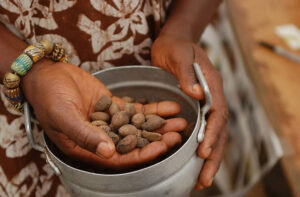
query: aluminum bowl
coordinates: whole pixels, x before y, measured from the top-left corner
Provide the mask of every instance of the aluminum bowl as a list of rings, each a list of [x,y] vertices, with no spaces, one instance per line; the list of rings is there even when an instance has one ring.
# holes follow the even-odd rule
[[[203,134],[205,126],[205,122],[203,110],[200,110],[199,102],[189,97],[182,92],[179,86],[176,78],[172,75],[158,68],[147,66],[126,66],[108,69],[95,73],[94,76],[107,86],[115,96],[130,96],[136,98],[144,97],[151,101],[170,100],[175,101],[181,105],[182,111],[178,116],[186,119],[190,123],[195,121],[195,126],[193,131],[190,136],[178,150],[162,160],[151,165],[133,171],[118,173],[106,173],[92,172],[77,168],[64,161],[64,157],[59,154],[53,148],[52,142],[44,135],[45,143],[45,147],[40,147],[35,143],[31,133],[30,124],[25,124],[30,143],[36,148],[46,153],[46,159],[60,179],[71,196],[82,197],[90,196],[91,197],[121,196],[125,197],[154,196],[164,196],[177,197],[187,196],[195,184],[202,166],[203,161],[196,156],[196,149],[199,143],[203,138]],[[203,75],[200,77],[196,71],[202,85],[206,85]],[[25,118],[30,116],[27,104],[25,107]],[[209,105],[203,108],[208,110]]]

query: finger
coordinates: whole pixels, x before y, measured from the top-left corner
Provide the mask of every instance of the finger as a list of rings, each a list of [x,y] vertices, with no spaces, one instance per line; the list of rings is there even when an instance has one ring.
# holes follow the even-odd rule
[[[161,128],[154,131],[155,132],[157,132],[163,134],[170,132],[180,132],[185,130],[187,126],[187,121],[183,118],[173,118],[166,120],[166,122]]]
[[[162,117],[167,117],[179,114],[181,110],[181,108],[179,104],[173,101],[163,101],[161,102],[157,102],[149,104],[144,105],[144,114],[156,114]]]
[[[118,104],[120,108],[120,109],[124,109],[124,106],[126,102],[122,99],[118,97],[114,96],[112,98],[112,102]],[[142,113],[144,112],[144,108],[142,104],[138,103],[131,103],[134,104],[135,108],[137,113]]]
[[[111,139],[107,136],[103,130],[98,127],[93,126],[91,123],[84,119],[83,115],[71,106],[65,105],[64,104],[63,113],[59,112],[59,108],[52,111],[52,115],[57,128],[53,130],[57,130],[67,135],[70,139],[83,148],[107,158],[111,157],[115,151],[115,146]],[[63,114],[69,114],[67,115],[61,115]]]
[[[181,135],[175,132],[169,132],[165,134],[164,134],[162,138],[162,142],[163,140],[164,144],[165,142],[168,148],[169,149],[173,148],[173,147],[182,143],[182,139]]]
[[[227,109],[226,102],[223,92],[223,84],[222,79],[220,75],[213,67],[209,61],[205,53],[201,51],[199,45],[194,45],[195,58],[201,67],[202,70],[208,85],[213,98],[213,105],[210,112],[203,141],[200,145],[198,149],[198,155],[202,158],[207,158],[210,154],[220,134],[223,130],[225,128],[228,117],[228,113]]]
[[[97,166],[101,165],[102,166],[108,166],[110,165],[119,163],[118,160],[118,153],[116,152],[109,158],[100,157],[96,154],[84,149],[77,144],[67,136],[64,134],[60,132],[51,130],[50,132],[45,130],[45,131],[50,139],[64,154],[73,159],[79,161],[92,165]]]
[[[163,101],[161,102],[156,102],[144,105],[137,103],[133,103],[135,107],[137,113],[152,114],[156,114],[162,117],[167,117],[176,115],[180,113],[181,109],[180,105],[177,103],[173,101]],[[113,98],[112,96],[112,102],[118,104],[121,110],[122,109],[123,109],[125,103],[123,99],[114,96]]]
[[[49,135],[47,131],[47,134],[49,137],[58,147],[61,150],[68,156],[74,159],[87,163],[91,165],[106,167],[112,169],[123,169],[136,166],[140,164],[146,163],[152,161],[161,155],[165,153],[170,149],[182,142],[181,136],[177,133],[172,132],[164,134],[161,141],[153,142],[141,149],[136,149],[129,153],[125,154],[120,154],[116,152],[114,154],[110,159],[104,159],[84,149],[79,146],[65,135],[59,132],[50,132]]]
[[[210,114],[209,115],[205,131],[204,139],[203,140],[199,146],[197,151],[199,156],[200,157],[205,159],[209,156],[211,152],[213,147],[217,141],[221,132],[223,131],[226,125],[227,119],[227,109],[221,108],[223,109],[219,109],[215,110]]]
[[[141,149],[136,149],[128,154],[120,155],[120,163],[119,165],[123,167],[126,166],[126,167],[130,167],[141,164],[150,162],[167,152],[168,150],[182,142],[181,135],[177,133],[173,132],[169,132],[169,133],[164,134],[161,141],[152,142]]]
[[[195,60],[195,50],[191,47],[189,52],[186,53],[181,59],[181,61],[175,61],[172,66],[180,69],[174,71],[176,72],[174,73],[179,81],[181,89],[189,96],[198,100],[202,100],[204,98],[204,94],[203,90],[199,84],[197,79],[192,65],[194,60]]]
[[[204,93],[202,88],[198,82],[195,75],[194,71],[193,66],[190,65],[183,68],[182,66],[181,70],[177,76],[178,80],[179,80],[181,89],[189,96],[198,100],[202,100],[204,97]]]
[[[49,131],[45,129],[44,130],[45,132],[50,139],[61,151],[67,155],[70,155],[71,150],[73,150],[77,145],[72,141],[64,134],[60,132],[53,130]]]
[[[211,154],[205,162],[198,179],[198,183],[197,183],[195,188],[199,190],[204,189],[202,188],[211,186],[213,179],[221,163],[225,150],[227,139],[227,132],[224,130],[221,134],[219,140]]]
[[[220,101],[225,100],[224,98],[223,89],[222,78],[220,74],[214,67],[207,56],[207,54],[202,50],[198,44],[193,44],[194,54],[194,61],[198,63],[204,76],[210,91],[213,97],[213,103],[216,103],[216,99]],[[194,86],[197,90],[201,86],[198,84]],[[202,96],[202,99],[204,99],[204,91]],[[191,66],[191,69],[193,69],[193,66]],[[202,87],[201,90],[203,91]]]

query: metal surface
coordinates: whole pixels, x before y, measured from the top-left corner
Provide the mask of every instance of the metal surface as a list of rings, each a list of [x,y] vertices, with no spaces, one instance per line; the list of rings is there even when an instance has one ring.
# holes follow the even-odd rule
[[[29,142],[33,149],[38,150],[36,151],[44,152],[46,157],[46,161],[51,167],[54,171],[56,175],[60,176],[61,174],[60,170],[59,169],[54,163],[51,159],[48,152],[47,148],[46,148],[35,142],[34,136],[32,132],[31,123],[31,116],[29,104],[26,101],[24,104],[24,115],[25,129]]]
[[[183,168],[169,177],[167,177],[156,183],[157,184],[150,185],[140,190],[133,190],[125,192],[124,191],[112,192],[108,190],[102,189],[96,190],[81,186],[66,179],[62,179],[62,182],[68,191],[71,196],[78,197],[140,197],[182,197],[189,196],[190,193],[197,181],[198,175],[200,172],[203,161],[198,156],[194,156],[185,164]],[[117,182],[113,185],[117,189],[121,183]],[[134,183],[128,181],[122,183],[126,185],[133,184]],[[143,178],[138,181],[147,181],[147,177],[143,177]]]
[[[202,108],[202,112],[200,117],[199,115],[198,118],[200,118],[202,123],[197,137],[198,143],[202,142],[202,141],[204,138],[204,134],[206,125],[206,121],[205,116],[212,106],[213,102],[212,100],[212,96],[210,92],[209,87],[202,72],[198,63],[194,63],[193,65],[195,73],[199,82],[202,87],[205,94],[205,104]]]
[[[50,166],[53,170],[56,175],[59,176],[62,174],[60,170],[59,169],[52,160],[50,156],[49,156],[50,154],[48,149],[46,148],[44,148],[44,152],[46,157],[46,161]]]
[[[44,148],[42,146],[35,142],[35,140],[32,132],[31,123],[31,115],[29,105],[26,101],[24,104],[24,119],[25,129],[29,142],[33,149],[35,149],[35,150],[43,152],[44,150]]]
[[[63,157],[59,157],[51,147],[51,142],[45,138],[46,149],[50,156],[50,163],[52,159],[55,163],[54,168],[58,169],[62,174],[60,178],[68,191],[72,196],[91,196],[95,197],[100,196],[154,196],[166,196],[179,197],[188,194],[195,184],[202,165],[202,160],[198,158],[195,152],[198,145],[198,131],[205,128],[203,120],[205,113],[201,113],[199,102],[185,95],[178,87],[178,82],[176,78],[163,70],[154,67],[144,66],[127,66],[104,70],[94,74],[94,75],[111,90],[114,95],[120,96],[145,97],[150,100],[172,100],[178,102],[182,107],[182,111],[179,116],[185,118],[189,122],[197,122],[191,135],[187,140],[176,152],[159,162],[141,169],[120,174],[94,173],[79,169],[66,163]],[[32,145],[36,145],[32,137],[32,132],[27,132]],[[198,82],[205,85],[202,80],[201,75]],[[28,117],[26,123],[28,126]],[[205,93],[209,92],[208,88]],[[24,115],[28,116],[29,112]],[[26,104],[25,108],[29,108]]]

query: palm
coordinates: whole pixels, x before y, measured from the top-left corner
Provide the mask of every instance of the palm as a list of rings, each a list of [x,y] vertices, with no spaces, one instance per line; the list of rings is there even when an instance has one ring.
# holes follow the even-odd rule
[[[111,95],[110,91],[98,80],[86,72],[75,66],[68,64],[57,63],[41,69],[37,70],[35,74],[37,83],[33,83],[34,95],[24,92],[29,102],[33,107],[35,114],[41,125],[51,140],[66,154],[72,158],[90,163],[117,169],[129,167],[150,161],[164,153],[170,148],[181,142],[181,136],[175,132],[185,130],[186,124],[185,120],[179,118],[175,119],[169,119],[166,127],[161,132],[165,133],[162,141],[151,143],[142,149],[137,149],[127,154],[122,155],[116,152],[112,140],[99,128],[94,126],[89,123],[89,116],[93,111],[93,106],[102,95]],[[152,106],[143,106],[139,104],[135,104],[137,111],[147,113],[147,110],[153,112]],[[99,149],[100,142],[105,142],[112,147],[110,151]],[[122,100],[114,96],[113,102],[117,103],[121,108],[124,104]],[[180,111],[180,110],[167,112],[164,114],[174,115]],[[163,104],[171,107],[178,104],[170,102]],[[176,125],[176,128],[168,126],[169,125]],[[99,157],[99,154],[107,159]],[[96,156],[95,152],[99,153]]]

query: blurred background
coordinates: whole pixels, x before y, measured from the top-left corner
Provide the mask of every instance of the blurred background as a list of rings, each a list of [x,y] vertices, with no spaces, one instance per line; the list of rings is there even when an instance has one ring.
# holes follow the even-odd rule
[[[214,21],[206,30],[199,43],[207,51],[212,62],[221,73],[224,81],[224,87],[230,111],[230,119],[228,124],[229,140],[224,161],[215,179],[212,187],[200,192],[193,191],[191,197],[204,196],[214,196],[281,197],[300,196],[300,109],[300,0],[288,0],[282,1],[274,0],[254,1],[228,0],[223,3]],[[264,46],[259,44],[264,41]]]

